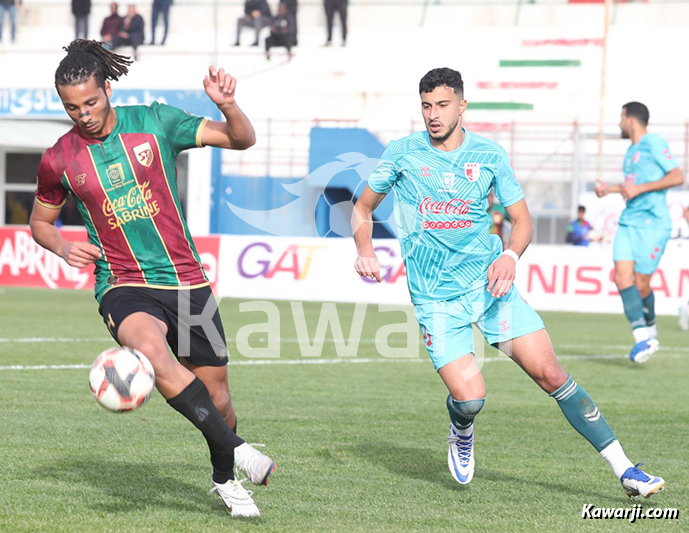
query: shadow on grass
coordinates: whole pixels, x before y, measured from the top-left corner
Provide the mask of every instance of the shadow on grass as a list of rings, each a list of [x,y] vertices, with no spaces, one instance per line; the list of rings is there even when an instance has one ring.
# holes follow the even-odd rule
[[[635,372],[642,371],[647,368],[645,364],[642,364],[631,362],[628,356],[605,359],[594,359],[587,361],[592,365],[614,367],[624,371]]]
[[[210,478],[207,486],[185,482],[183,478],[185,468],[178,465],[169,465],[176,473],[172,475],[167,474],[168,468],[163,464],[148,464],[79,457],[65,457],[33,470],[37,479],[54,480],[71,486],[74,492],[82,492],[85,486],[95,495],[88,506],[94,510],[117,514],[149,508],[160,508],[177,511],[211,513],[221,516],[226,512],[217,496],[208,494],[210,487]],[[194,467],[194,474],[189,471],[189,477],[197,473]]]
[[[490,481],[502,483],[511,491],[528,492],[537,486],[550,492],[556,492],[578,497],[582,497],[587,501],[594,501],[601,502],[606,501],[619,506],[628,501],[620,487],[620,499],[608,495],[581,489],[562,484],[539,481],[529,477],[528,472],[521,476],[513,476],[503,471],[487,469],[477,465],[475,477],[471,484],[464,486],[455,482],[448,470],[446,461],[432,459],[437,456],[436,452],[427,448],[408,446],[400,446],[392,442],[366,442],[350,448],[352,452],[374,464],[385,468],[394,474],[414,479],[433,483],[449,490],[470,490],[470,486],[479,484],[483,481]]]
[[[387,441],[379,442],[364,442],[350,448],[349,451],[373,464],[380,466],[397,475],[412,479],[434,483],[444,488],[451,489],[465,489],[465,487],[458,484],[451,478],[447,465],[444,461],[437,461],[432,458],[437,455],[435,450],[420,447],[408,446],[401,446],[395,443]]]
[[[573,487],[562,484],[539,481],[529,477],[528,472],[521,476],[513,476],[502,471],[487,469],[477,469],[475,480],[480,482],[481,479],[505,483],[513,487],[516,492],[528,492],[530,487],[537,486],[551,492],[557,492],[568,495],[582,497],[585,502],[595,501],[597,505],[601,505],[601,502],[606,501],[612,506],[622,507],[630,501],[626,496],[621,486],[619,486],[620,496],[619,498],[612,497],[608,494],[603,494]],[[613,480],[611,483],[618,483]]]

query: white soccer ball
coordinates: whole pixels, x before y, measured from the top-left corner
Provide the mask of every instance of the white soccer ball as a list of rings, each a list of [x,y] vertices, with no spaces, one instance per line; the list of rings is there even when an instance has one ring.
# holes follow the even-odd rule
[[[91,391],[98,402],[104,407],[112,411],[119,412],[131,411],[143,405],[150,397],[155,386],[155,375],[153,367],[147,357],[137,350],[127,347],[109,348],[101,353],[96,359],[89,373],[89,382]]]

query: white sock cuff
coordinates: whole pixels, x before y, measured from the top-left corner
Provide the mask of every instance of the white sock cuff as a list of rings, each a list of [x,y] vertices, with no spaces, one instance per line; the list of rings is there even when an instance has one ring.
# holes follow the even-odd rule
[[[620,478],[627,469],[634,466],[632,462],[626,456],[618,440],[615,440],[600,452],[601,456],[608,461],[614,472],[617,478]]]
[[[472,435],[473,433],[473,423],[472,423],[466,428],[459,428],[454,424],[452,424],[454,429],[460,436],[467,437]]]
[[[647,327],[642,327],[634,329],[633,328],[633,333],[634,339],[637,344],[642,341],[647,340],[650,338],[650,333]]]

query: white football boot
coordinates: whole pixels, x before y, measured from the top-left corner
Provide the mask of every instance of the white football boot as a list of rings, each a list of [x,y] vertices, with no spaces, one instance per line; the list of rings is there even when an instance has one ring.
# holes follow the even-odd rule
[[[626,494],[630,497],[642,496],[648,498],[665,489],[665,480],[657,476],[653,476],[646,473],[638,467],[643,465],[643,463],[639,463],[633,467],[628,468],[620,478],[621,483]]]
[[[646,363],[652,355],[658,351],[659,347],[659,343],[657,339],[653,338],[649,338],[649,339],[638,342],[633,348],[630,354],[630,361],[637,363]]]
[[[217,492],[226,506],[228,512],[233,517],[256,517],[260,516],[260,512],[251,496],[252,492],[246,490],[238,480],[230,480],[225,483],[221,484],[212,481],[213,487],[210,492]]]
[[[255,485],[268,485],[269,477],[276,469],[275,463],[268,457],[257,450],[247,443],[243,444],[235,448],[234,453],[235,466],[243,474]]]
[[[468,436],[461,436],[457,431],[454,424],[450,423],[450,431],[447,439],[448,447],[448,467],[454,479],[461,484],[468,484],[473,478],[475,465],[473,441],[474,441],[473,424],[472,425],[472,433]]]

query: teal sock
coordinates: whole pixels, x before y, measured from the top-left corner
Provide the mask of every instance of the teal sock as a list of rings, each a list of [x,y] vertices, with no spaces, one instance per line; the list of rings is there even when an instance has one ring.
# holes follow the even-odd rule
[[[458,428],[465,429],[469,427],[473,422],[475,417],[480,411],[482,409],[485,402],[485,398],[465,401],[457,401],[450,395],[448,395],[446,403],[452,423]]]
[[[550,395],[556,400],[564,415],[575,430],[591,443],[599,453],[616,439],[609,425],[598,409],[595,403],[582,387],[581,387],[569,376],[566,382]]]
[[[644,317],[643,302],[639,290],[635,285],[619,291],[619,292],[622,299],[625,313],[633,329],[641,327],[646,327],[646,320]]]
[[[652,326],[656,324],[655,305],[655,300],[654,293],[652,289],[648,296],[642,299],[642,306],[647,327],[648,326]]]

